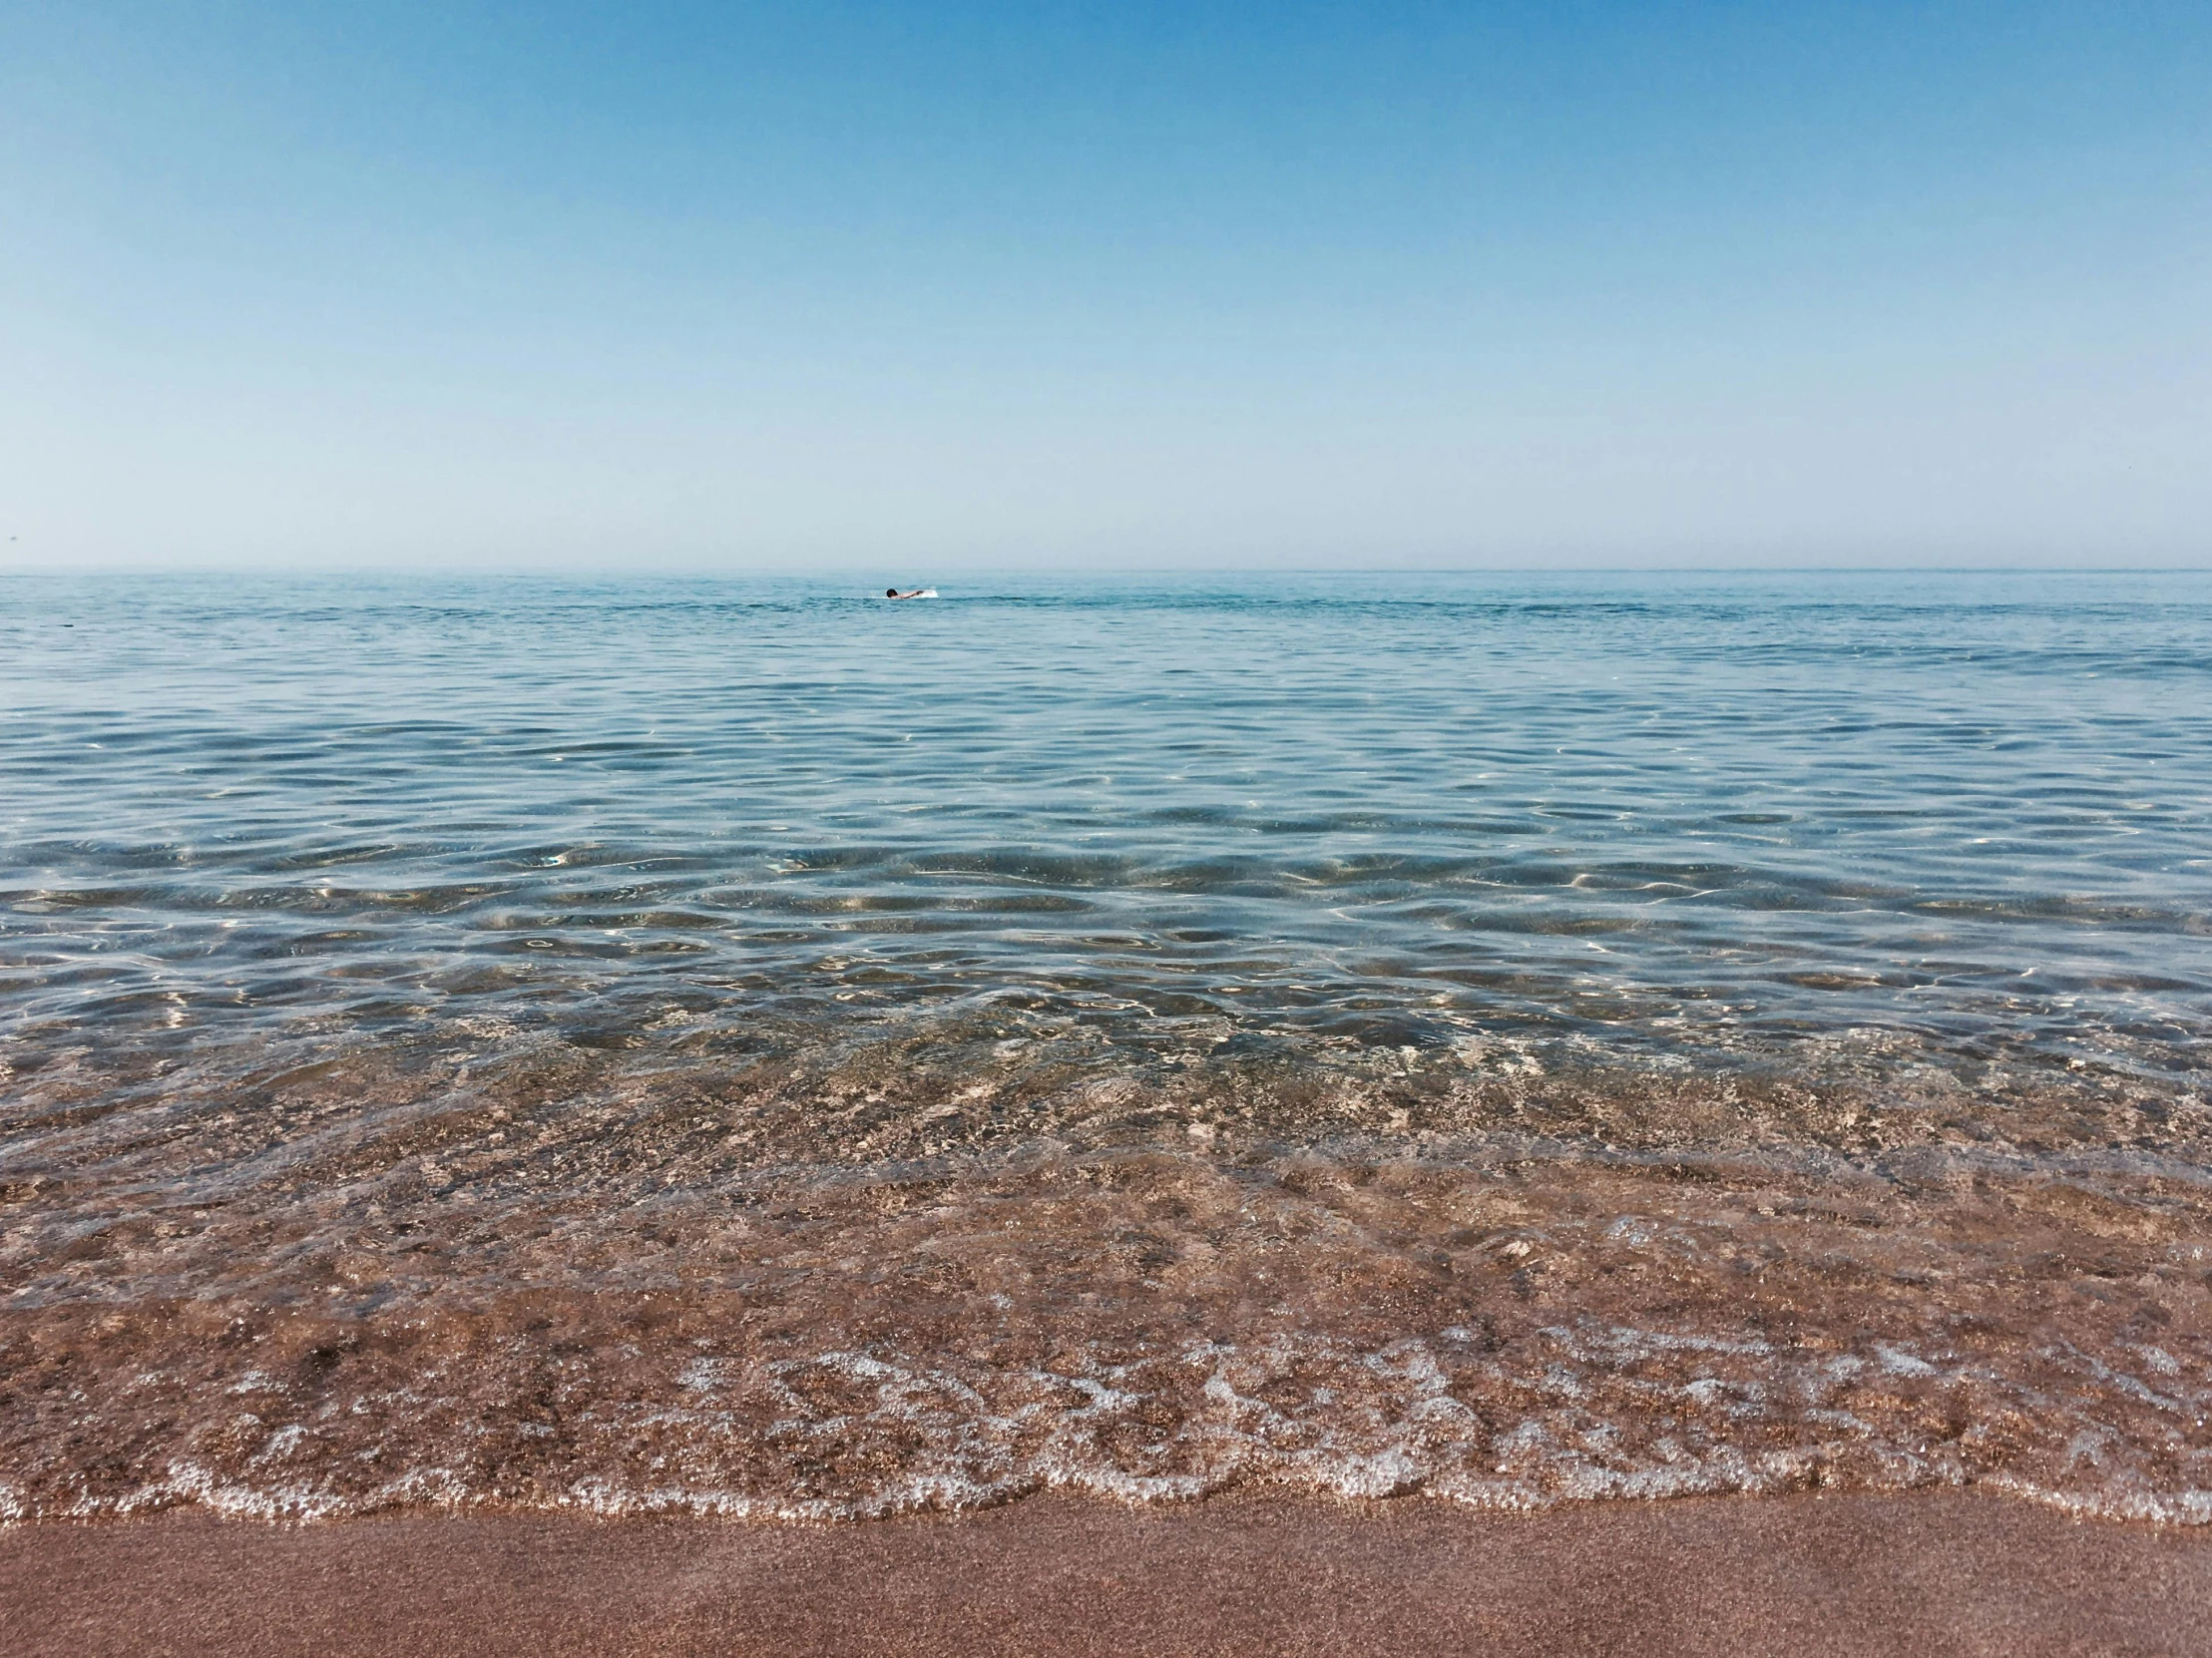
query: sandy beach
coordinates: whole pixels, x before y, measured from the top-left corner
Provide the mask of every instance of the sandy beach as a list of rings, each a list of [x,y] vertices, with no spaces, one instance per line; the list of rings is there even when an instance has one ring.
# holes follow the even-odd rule
[[[525,1516],[413,1517],[283,1527],[183,1512],[122,1522],[31,1524],[0,1531],[1,1646],[13,1658],[53,1655],[469,1653],[479,1655],[828,1653],[1223,1654],[1227,1653],[2172,1654],[2212,1652],[2212,1537],[2201,1530],[2076,1521],[2045,1507],[1966,1495],[1826,1496],[1579,1505],[1531,1514],[1490,1514],[1421,1498],[1349,1504],[1233,1494],[1199,1504],[1144,1510],[1052,1495],[970,1515],[818,1526]]]

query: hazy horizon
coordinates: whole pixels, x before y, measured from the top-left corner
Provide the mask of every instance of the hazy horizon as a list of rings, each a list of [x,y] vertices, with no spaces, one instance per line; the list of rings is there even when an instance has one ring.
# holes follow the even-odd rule
[[[230,8],[25,5],[0,22],[0,571],[205,569],[862,574],[914,582],[1022,571],[2201,568],[2212,552],[2212,13],[2175,3],[1979,10],[1814,6],[1771,17],[1720,5],[1244,10],[851,6],[785,16],[761,8]]]

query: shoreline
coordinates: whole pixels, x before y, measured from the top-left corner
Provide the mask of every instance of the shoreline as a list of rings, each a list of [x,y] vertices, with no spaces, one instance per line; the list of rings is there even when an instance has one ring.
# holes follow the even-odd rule
[[[2037,1504],[1976,1493],[1826,1494],[1573,1504],[1535,1513],[1487,1513],[1436,1500],[1343,1501],[1237,1490],[1194,1504],[1138,1508],[1053,1493],[979,1512],[821,1525],[517,1513],[353,1518],[290,1526],[179,1510],[131,1519],[27,1522],[0,1528],[0,1649],[14,1658],[210,1652],[318,1655],[450,1651],[484,1655],[964,1652],[1041,1654],[1296,1652],[1670,1653],[2212,1653],[2212,1529],[2078,1520]]]

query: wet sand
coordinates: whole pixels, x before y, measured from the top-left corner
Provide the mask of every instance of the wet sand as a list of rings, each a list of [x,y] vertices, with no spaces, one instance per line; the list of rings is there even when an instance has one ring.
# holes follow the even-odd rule
[[[1141,1509],[1052,1495],[974,1514],[824,1526],[528,1516],[370,1518],[288,1528],[186,1512],[122,1521],[0,1528],[0,1645],[9,1655],[469,1653],[480,1655],[805,1653],[2212,1653],[2212,1532],[2074,1520],[2045,1507],[1969,1495],[1927,1493],[1587,1504],[1531,1514],[1486,1513],[1425,1499],[1349,1504],[1236,1493],[1199,1504]]]

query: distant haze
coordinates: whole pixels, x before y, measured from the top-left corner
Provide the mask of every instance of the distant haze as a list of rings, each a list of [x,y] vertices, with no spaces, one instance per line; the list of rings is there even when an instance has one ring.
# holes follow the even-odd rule
[[[2155,565],[2212,563],[2212,6],[2191,4],[1348,6],[124,4],[15,0],[0,17],[0,565],[173,567],[846,570],[905,583],[978,568],[1975,564]]]

